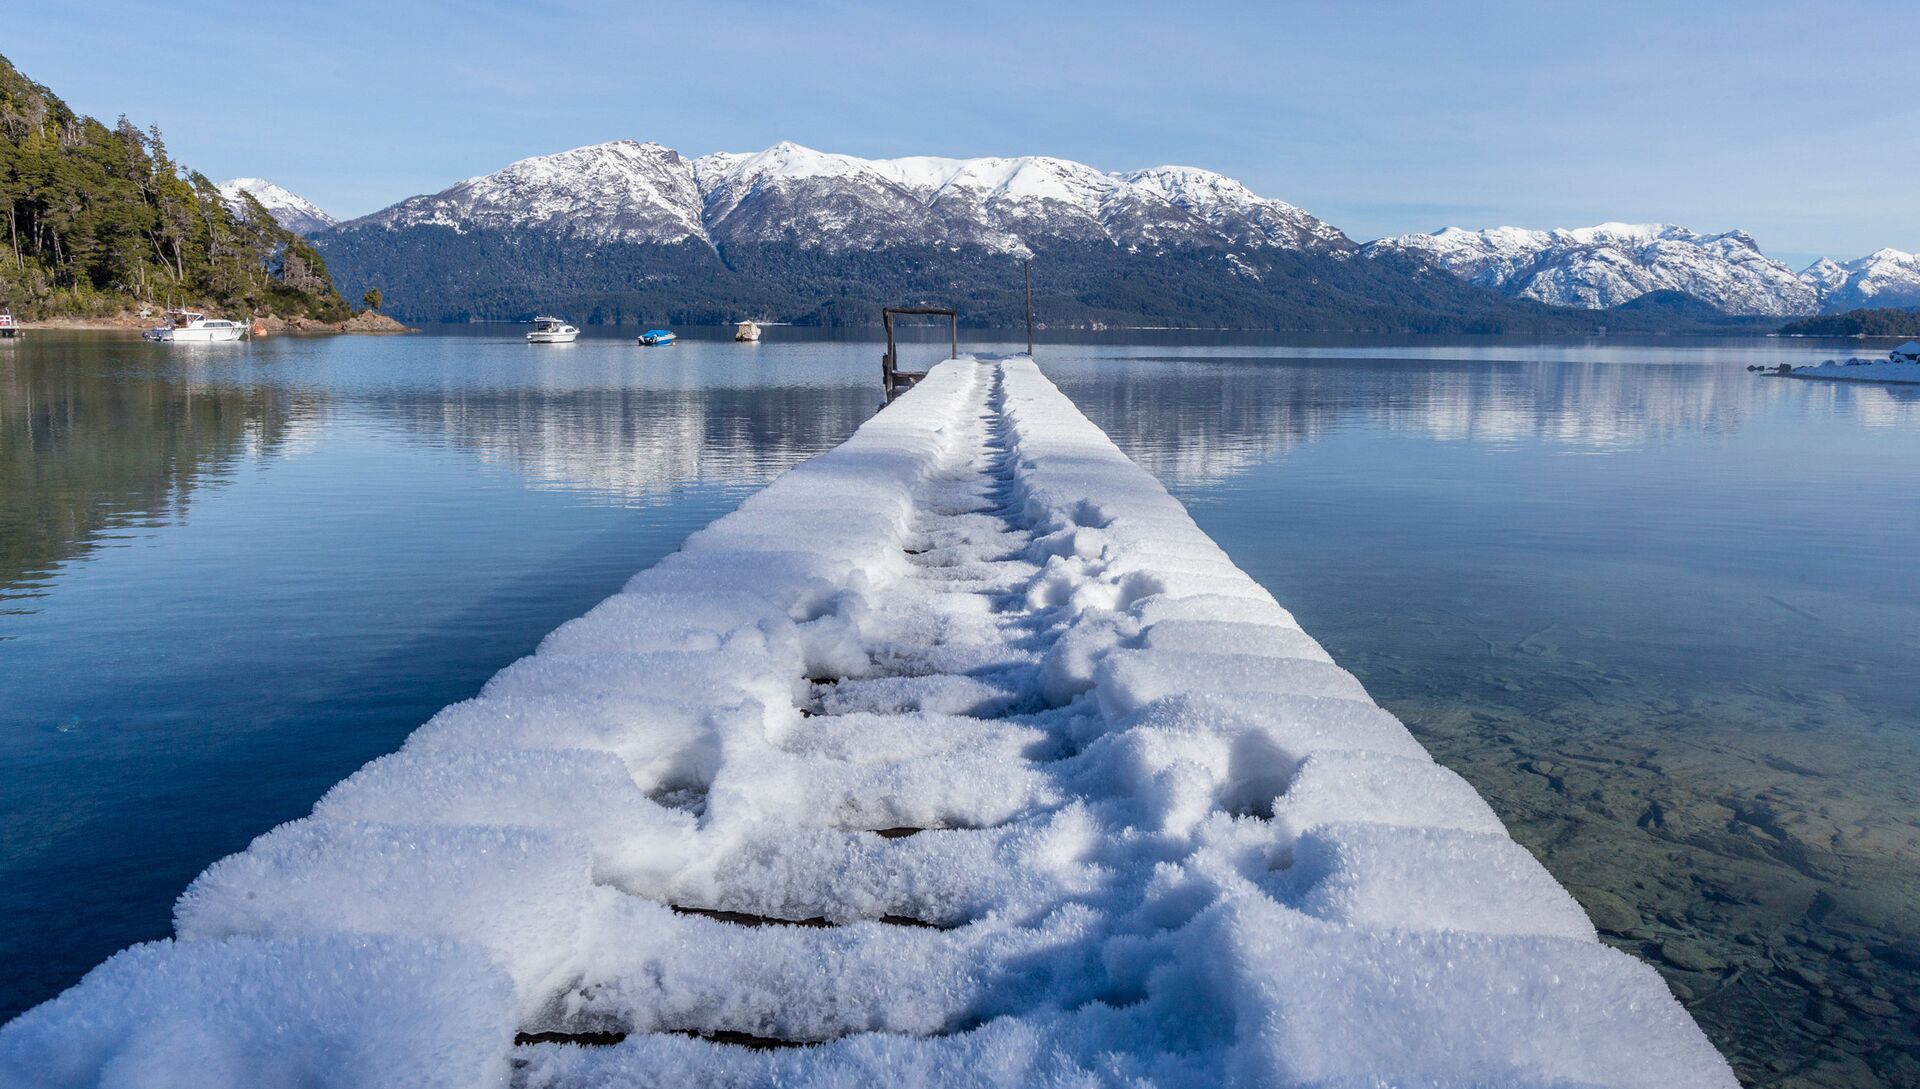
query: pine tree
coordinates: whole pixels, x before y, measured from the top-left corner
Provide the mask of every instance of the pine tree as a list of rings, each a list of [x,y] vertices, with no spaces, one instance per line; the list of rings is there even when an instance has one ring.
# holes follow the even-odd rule
[[[208,178],[174,164],[156,127],[143,132],[123,116],[111,127],[75,113],[47,88],[26,78],[0,56],[0,201],[6,205],[0,296],[27,317],[113,312],[143,303],[176,303],[238,313],[272,312],[334,320],[348,313],[319,254],[309,243],[281,227],[249,196],[238,211],[228,207]]]

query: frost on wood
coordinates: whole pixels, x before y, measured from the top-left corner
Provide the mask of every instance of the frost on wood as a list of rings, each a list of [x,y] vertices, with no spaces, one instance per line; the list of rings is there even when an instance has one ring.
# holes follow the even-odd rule
[[[131,949],[0,1032],[0,1085],[115,1085],[814,1085],[1514,1086],[1733,1087],[1732,1074],[1650,968],[1597,942],[1583,913],[1460,778],[1434,764],[1411,735],[1024,358],[947,363],[839,448],[793,470],[608,600],[329,793],[312,813],[209,868],[179,901],[176,941]]]

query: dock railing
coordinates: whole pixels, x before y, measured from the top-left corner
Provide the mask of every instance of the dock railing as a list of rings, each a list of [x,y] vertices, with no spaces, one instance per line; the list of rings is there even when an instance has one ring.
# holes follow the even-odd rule
[[[943,316],[949,319],[951,339],[951,358],[958,357],[957,330],[957,311],[951,308],[929,307],[884,307],[883,312],[883,324],[886,330],[887,345],[883,360],[883,380],[887,401],[891,401],[900,393],[926,376],[926,370],[909,371],[900,369],[895,316]]]

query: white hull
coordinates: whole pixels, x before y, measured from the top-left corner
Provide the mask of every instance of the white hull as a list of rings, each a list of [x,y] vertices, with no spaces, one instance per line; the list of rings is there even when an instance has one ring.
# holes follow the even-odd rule
[[[534,319],[534,328],[526,334],[526,339],[529,344],[556,344],[573,343],[581,330],[557,317],[541,315]]]
[[[239,341],[243,338],[246,331],[244,327],[235,326],[227,328],[164,329],[155,336],[158,341],[176,343],[206,343]]]

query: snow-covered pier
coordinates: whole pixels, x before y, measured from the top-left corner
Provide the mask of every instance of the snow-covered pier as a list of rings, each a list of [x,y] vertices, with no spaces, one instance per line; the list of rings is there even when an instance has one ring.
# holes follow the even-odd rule
[[[1733,1075],[1651,968],[1598,942],[1586,916],[1463,781],[1443,768],[1024,357],[945,362],[840,447],[793,470],[517,663],[327,794],[312,812],[209,868],[179,900],[176,939],[125,950],[68,992],[0,1029],[0,1086],[529,1086],[1509,1086],[1734,1087]]]

